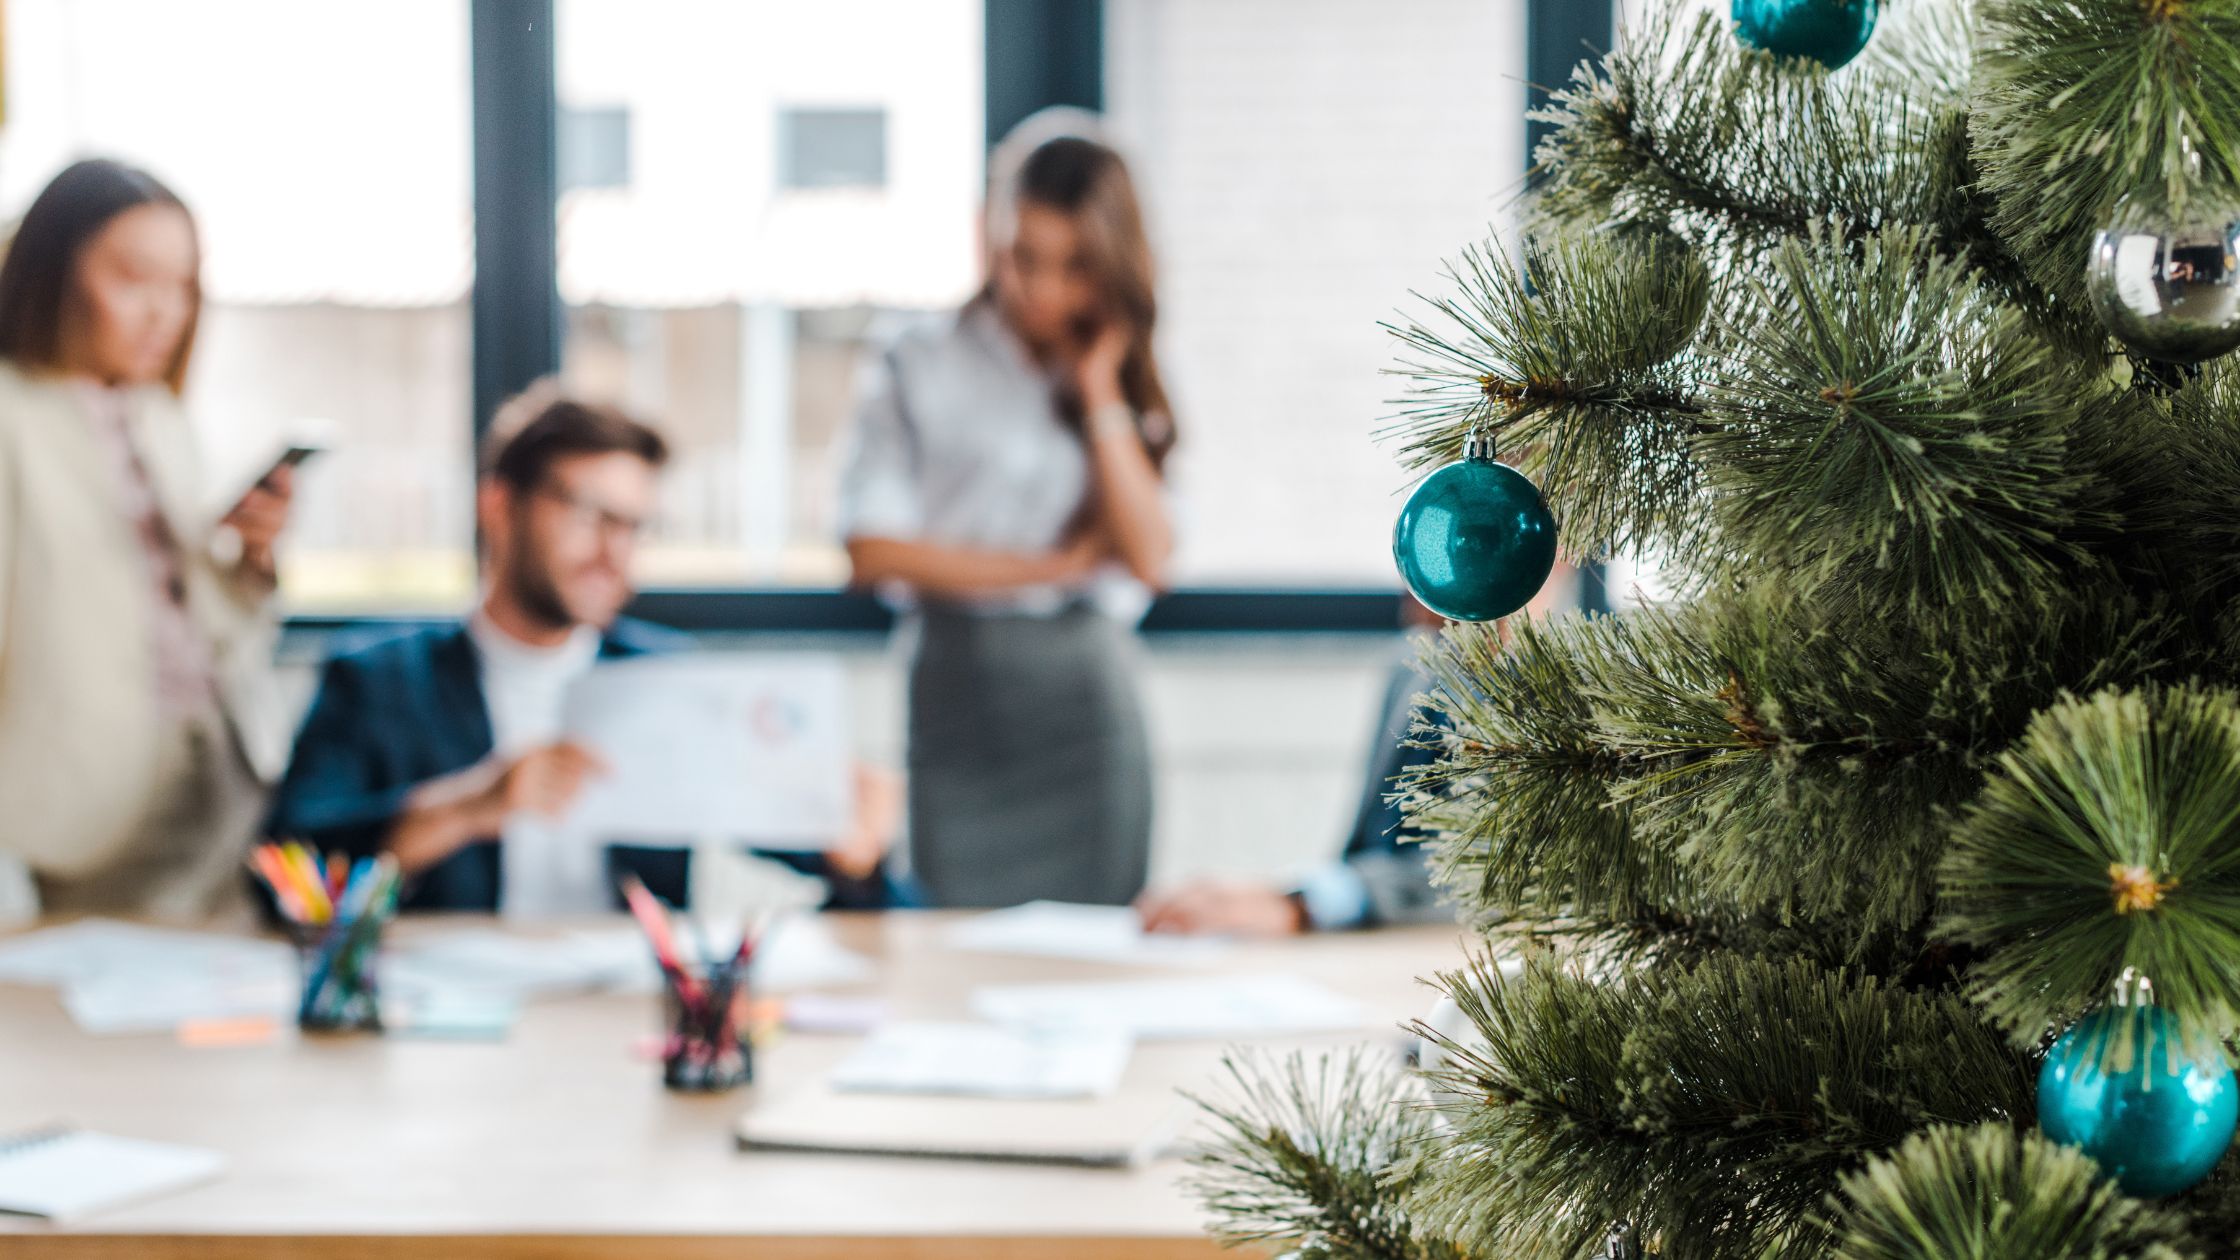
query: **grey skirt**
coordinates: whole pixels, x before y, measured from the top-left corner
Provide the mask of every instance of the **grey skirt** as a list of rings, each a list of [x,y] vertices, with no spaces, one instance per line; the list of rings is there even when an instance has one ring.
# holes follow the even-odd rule
[[[1045,898],[1099,904],[1125,904],[1141,891],[1148,869],[1152,800],[1148,743],[1125,630],[1091,607],[1077,606],[1054,616],[972,613],[934,607],[921,611],[910,676],[908,747],[912,872],[936,907],[992,907]]]

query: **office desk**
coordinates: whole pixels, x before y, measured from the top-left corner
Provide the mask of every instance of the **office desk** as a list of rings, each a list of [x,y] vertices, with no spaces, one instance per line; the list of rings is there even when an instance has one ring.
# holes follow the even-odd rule
[[[653,996],[603,995],[533,1001],[505,1042],[477,1044],[362,1037],[223,1049],[185,1049],[170,1035],[88,1037],[75,1028],[51,991],[0,985],[0,1135],[60,1120],[119,1134],[219,1148],[231,1162],[223,1180],[91,1218],[70,1230],[0,1217],[0,1255],[13,1260],[314,1255],[333,1260],[411,1255],[475,1260],[600,1257],[788,1260],[847,1255],[939,1260],[1047,1256],[1084,1260],[1217,1256],[1199,1207],[1177,1185],[1186,1165],[1171,1159],[1130,1171],[737,1151],[732,1128],[756,1095],[816,1080],[858,1039],[788,1033],[758,1056],[756,1087],[716,1098],[669,1095],[634,1047],[657,1023]],[[878,979],[848,991],[884,997],[892,1017],[964,1018],[966,993],[976,984],[1177,975],[1091,963],[959,953],[941,944],[946,915],[833,916],[842,942],[878,961]],[[1462,958],[1459,933],[1445,926],[1236,946],[1219,970],[1297,970],[1364,1001],[1382,1023],[1355,1036],[1261,1041],[1274,1049],[1398,1037],[1393,1024],[1428,1011],[1433,995],[1415,980]],[[1127,1085],[1202,1088],[1216,1082],[1218,1043],[1142,1044],[1130,1064]],[[472,921],[407,921],[399,934],[477,925]]]

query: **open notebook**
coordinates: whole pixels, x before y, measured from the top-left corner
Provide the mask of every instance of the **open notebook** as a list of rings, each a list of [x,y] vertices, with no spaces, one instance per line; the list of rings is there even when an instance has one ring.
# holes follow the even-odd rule
[[[222,1172],[225,1160],[218,1152],[106,1135],[82,1130],[55,1128],[0,1138],[0,1211],[66,1221],[122,1204],[187,1187],[214,1178]]]
[[[952,1097],[897,1098],[890,1094],[848,1093],[814,1086],[757,1102],[738,1122],[737,1140],[741,1150],[873,1155],[1122,1168],[1142,1166],[1169,1152],[1188,1117],[1186,1106],[1171,1093],[1123,1090],[1116,1099],[990,1100]]]

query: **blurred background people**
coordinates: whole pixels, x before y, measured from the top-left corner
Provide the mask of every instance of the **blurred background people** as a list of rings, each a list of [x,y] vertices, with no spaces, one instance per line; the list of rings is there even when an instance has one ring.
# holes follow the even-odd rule
[[[1405,814],[1395,798],[1395,778],[1439,758],[1435,736],[1413,732],[1418,697],[1431,685],[1418,664],[1423,639],[1442,622],[1413,598],[1403,599],[1403,617],[1413,631],[1401,645],[1378,711],[1377,724],[1353,822],[1338,858],[1316,869],[1290,888],[1264,881],[1202,878],[1144,895],[1136,904],[1144,925],[1149,931],[1262,937],[1397,924],[1452,921],[1454,910],[1433,886],[1427,848],[1401,832]]]
[[[181,921],[223,917],[246,908],[241,864],[285,742],[270,687],[276,542],[290,512],[291,474],[280,469],[221,514],[208,511],[193,435],[179,402],[196,338],[201,260],[196,224],[178,197],[148,173],[110,160],[83,160],[61,171],[29,205],[0,264],[0,820],[0,858],[8,862],[16,911],[115,913]]]
[[[841,527],[856,584],[900,592],[914,609],[916,643],[908,680],[909,827],[912,871],[935,906],[1000,906],[1038,898],[1124,905],[1146,880],[1152,817],[1151,767],[1129,635],[1151,592],[1164,586],[1175,541],[1162,470],[1177,434],[1152,344],[1157,312],[1151,253],[1136,192],[1123,159],[1072,117],[1029,118],[994,154],[985,228],[989,281],[955,316],[902,339],[885,354],[863,399],[842,490]]]
[[[331,659],[299,734],[268,825],[272,835],[305,839],[322,851],[393,854],[410,880],[407,909],[494,911],[507,907],[501,835],[509,818],[523,813],[561,820],[600,764],[594,752],[561,737],[566,690],[598,662],[690,647],[686,636],[620,615],[633,593],[631,568],[638,541],[653,514],[668,446],[660,434],[620,411],[539,388],[513,400],[497,416],[484,450],[478,508],[484,545],[484,590],[469,619],[390,638]],[[835,908],[877,908],[900,896],[884,875],[883,860],[900,815],[899,791],[887,776],[859,766],[854,824],[820,853],[771,855],[827,881]],[[688,855],[684,850],[632,849],[621,858],[668,901],[688,901]]]

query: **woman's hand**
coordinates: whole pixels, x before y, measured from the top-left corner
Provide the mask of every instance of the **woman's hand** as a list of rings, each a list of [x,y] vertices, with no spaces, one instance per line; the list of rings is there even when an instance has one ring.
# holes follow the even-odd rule
[[[1117,321],[1102,324],[1074,363],[1075,382],[1083,409],[1086,441],[1092,456],[1096,511],[1106,553],[1122,562],[1137,579],[1154,590],[1164,590],[1173,549],[1173,532],[1164,501],[1163,478],[1144,440],[1144,417],[1137,414],[1121,388],[1120,372],[1135,341],[1133,328]]]
[[[1080,395],[1084,410],[1092,413],[1102,407],[1126,401],[1121,387],[1120,374],[1134,341],[1133,329],[1118,320],[1108,320],[1100,324],[1074,363],[1075,386]]]
[[[242,567],[270,582],[277,574],[275,551],[277,542],[287,523],[292,505],[294,468],[285,466],[277,469],[251,489],[221,522],[240,538]]]
[[[851,582],[860,587],[893,580],[906,583],[922,593],[944,598],[972,599],[1034,586],[1068,582],[1091,573],[1112,555],[1109,537],[1100,530],[1092,530],[1048,553],[961,548],[897,538],[855,537],[845,543],[851,566]]]
[[[1069,583],[1086,578],[1113,557],[1109,536],[1100,528],[1093,528],[1085,531],[1048,556],[1048,582]]]

